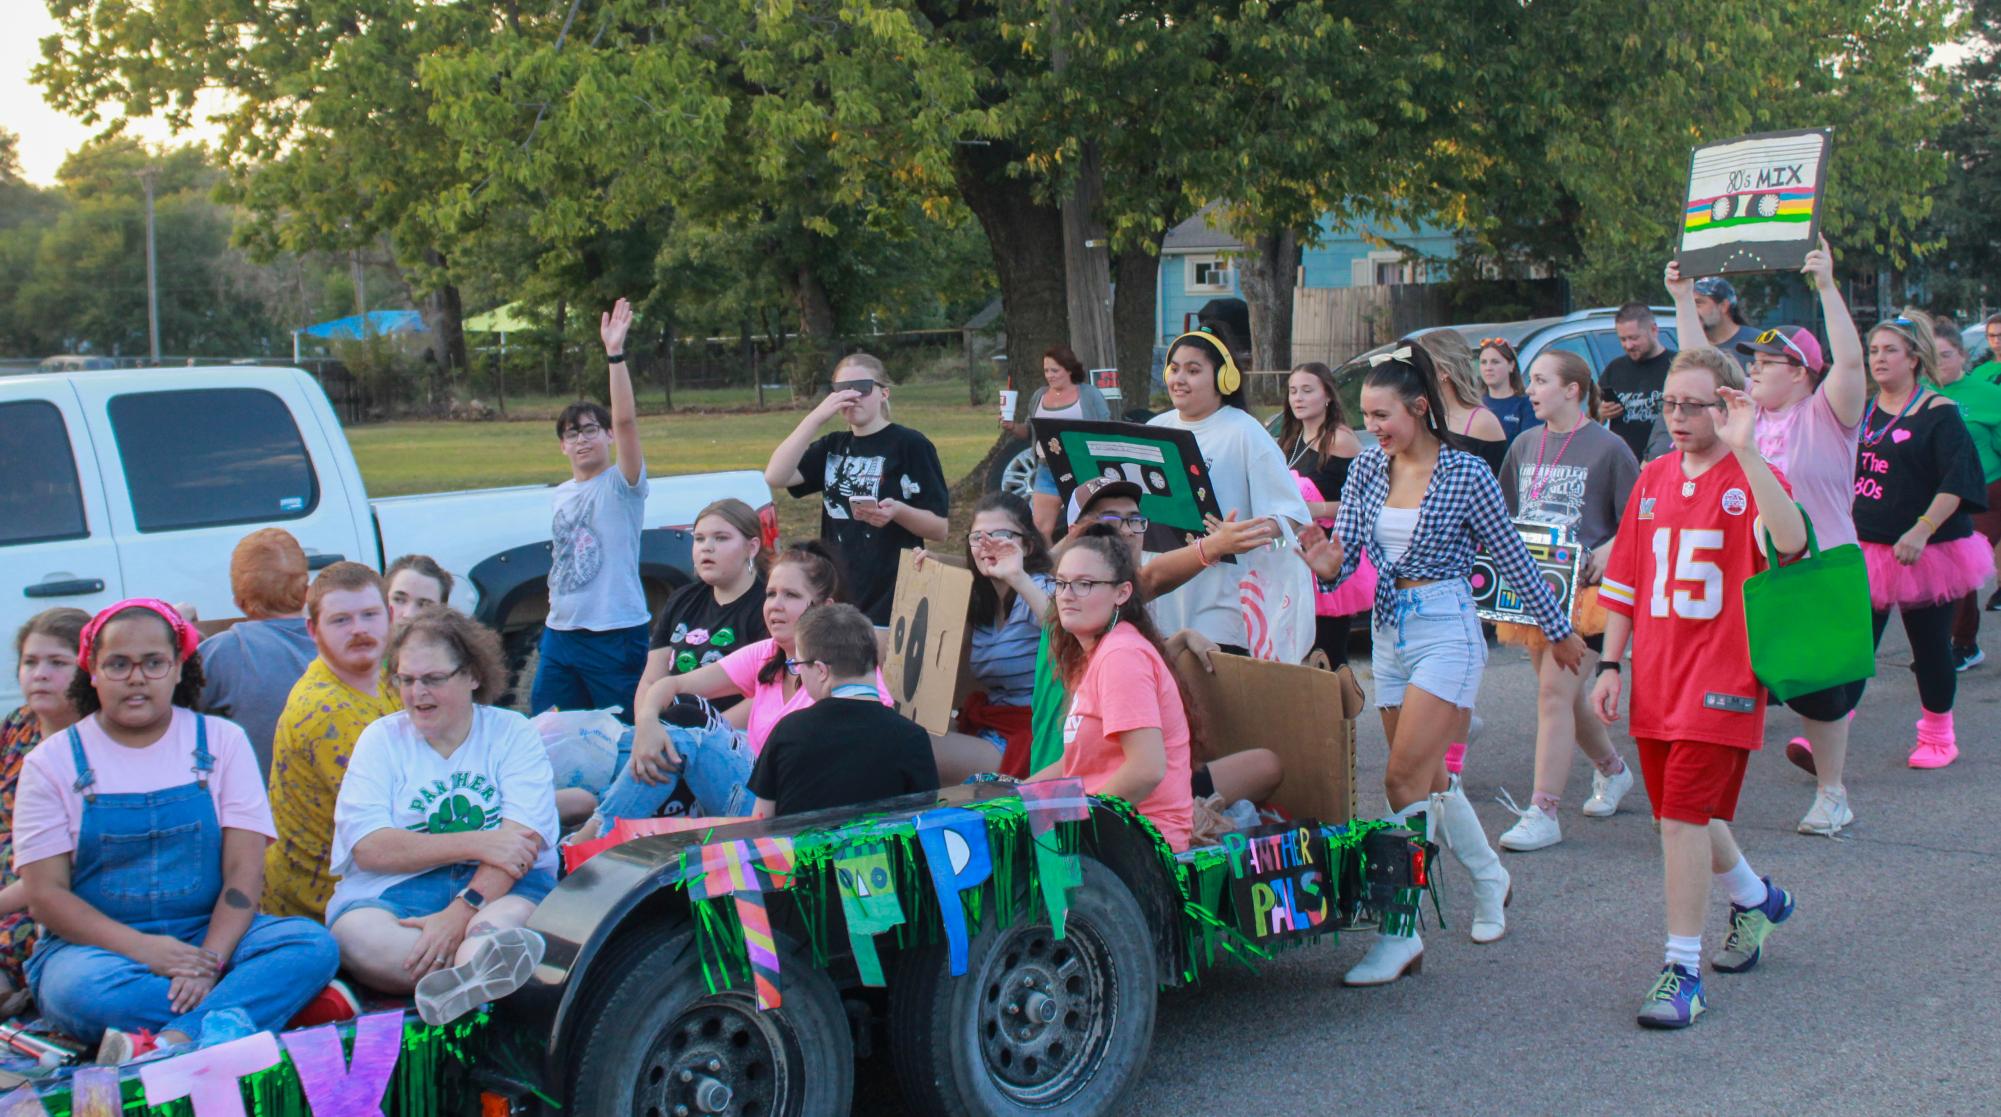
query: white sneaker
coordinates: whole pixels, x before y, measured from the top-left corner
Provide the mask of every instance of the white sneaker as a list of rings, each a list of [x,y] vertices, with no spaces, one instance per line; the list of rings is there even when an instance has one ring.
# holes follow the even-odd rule
[[[1538,850],[1560,843],[1562,839],[1560,824],[1557,818],[1539,806],[1533,805],[1525,811],[1519,811],[1517,823],[1502,834],[1498,840],[1501,847],[1510,851],[1519,852]]]
[[[1635,783],[1632,767],[1628,764],[1620,773],[1609,777],[1594,769],[1592,780],[1593,793],[1581,808],[1583,814],[1589,817],[1600,818],[1610,817],[1615,814],[1622,799],[1631,789]]]
[[[1800,833],[1822,835],[1831,837],[1853,822],[1854,817],[1848,805],[1845,789],[1833,791],[1822,787],[1817,792],[1813,804],[1797,826]]]
[[[1346,986],[1357,987],[1389,984],[1408,974],[1421,973],[1424,943],[1416,933],[1405,935],[1378,934],[1364,958],[1348,971],[1342,980]]]

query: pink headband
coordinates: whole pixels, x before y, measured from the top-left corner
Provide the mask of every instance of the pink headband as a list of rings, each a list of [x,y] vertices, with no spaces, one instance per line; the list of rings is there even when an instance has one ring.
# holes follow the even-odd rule
[[[120,601],[100,611],[82,630],[79,640],[79,660],[87,670],[92,661],[92,647],[98,633],[111,618],[127,610],[138,609],[153,613],[165,621],[174,633],[178,644],[180,659],[185,660],[194,654],[200,642],[199,633],[168,602],[153,598],[132,598]]]

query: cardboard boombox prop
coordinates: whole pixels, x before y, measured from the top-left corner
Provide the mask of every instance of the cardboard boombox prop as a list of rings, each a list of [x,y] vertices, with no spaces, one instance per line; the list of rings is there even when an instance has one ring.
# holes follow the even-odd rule
[[[1582,569],[1583,551],[1570,528],[1516,520],[1515,527],[1565,616],[1572,614]],[[1528,609],[1521,590],[1507,583],[1491,553],[1483,547],[1476,549],[1472,568],[1468,575],[1477,615],[1483,620],[1536,626],[1540,621]]]
[[[1177,549],[1206,533],[1204,516],[1222,517],[1205,462],[1192,431],[1134,423],[1041,418],[1033,420],[1034,441],[1043,451],[1065,507],[1078,486],[1101,476],[1131,481],[1141,489],[1140,513],[1150,521],[1143,545],[1145,552],[1160,554]]]

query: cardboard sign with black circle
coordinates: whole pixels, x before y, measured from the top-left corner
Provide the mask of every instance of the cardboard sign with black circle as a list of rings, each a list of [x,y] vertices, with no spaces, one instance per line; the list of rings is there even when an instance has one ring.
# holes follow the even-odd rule
[[[1571,528],[1516,520],[1514,524],[1536,567],[1557,600],[1561,613],[1569,616],[1574,609],[1584,553]],[[1475,550],[1473,565],[1468,576],[1477,616],[1486,621],[1538,625],[1537,615],[1530,611],[1520,589],[1505,582],[1491,553],[1483,545]]]
[[[1222,517],[1206,465],[1192,431],[1136,423],[1037,418],[1032,422],[1034,440],[1043,450],[1065,507],[1078,486],[1101,476],[1129,480],[1141,489],[1139,512],[1150,521],[1143,548],[1146,552],[1160,554],[1179,549],[1205,533],[1204,516]]]
[[[887,630],[883,672],[898,713],[938,735],[949,731],[959,695],[969,649],[968,622],[974,576],[964,559],[930,552],[920,568],[911,550],[901,552],[890,624]]]

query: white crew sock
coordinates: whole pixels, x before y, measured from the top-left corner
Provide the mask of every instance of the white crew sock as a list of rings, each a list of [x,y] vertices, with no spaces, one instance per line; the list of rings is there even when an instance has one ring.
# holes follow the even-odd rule
[[[1732,903],[1740,907],[1754,907],[1764,902],[1768,894],[1767,886],[1749,865],[1748,860],[1740,856],[1735,866],[1729,870],[1714,875],[1729,895]]]
[[[1678,936],[1670,934],[1666,939],[1665,964],[1680,966],[1688,970],[1699,973],[1702,948],[1702,936]]]

